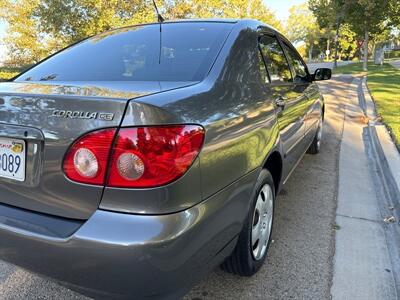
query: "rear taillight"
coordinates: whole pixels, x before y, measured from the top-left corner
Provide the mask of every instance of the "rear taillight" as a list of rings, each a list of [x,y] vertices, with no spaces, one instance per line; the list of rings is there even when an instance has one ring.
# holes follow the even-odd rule
[[[64,163],[65,173],[69,179],[79,182],[113,187],[130,188],[150,188],[167,184],[181,177],[190,167],[201,149],[204,139],[204,131],[202,127],[195,125],[178,125],[174,126],[162,126],[146,127],[124,128],[120,129],[114,143],[113,141],[116,130],[110,129],[94,132],[86,135],[73,144],[66,157]]]
[[[99,185],[104,185],[112,143],[117,129],[106,129],[87,134],[76,141],[71,147],[67,153],[64,160],[63,168],[66,175],[70,180],[78,182]]]
[[[204,140],[204,132],[202,127],[194,125],[182,125],[180,126],[170,126],[127,128],[122,128],[119,132],[113,151],[110,168],[110,172],[107,185],[113,187],[125,187],[144,188],[160,186],[170,183],[183,175],[192,164],[199,152]]]

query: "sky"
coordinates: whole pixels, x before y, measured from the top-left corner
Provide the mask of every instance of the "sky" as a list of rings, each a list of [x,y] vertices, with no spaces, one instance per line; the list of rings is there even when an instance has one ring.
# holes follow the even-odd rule
[[[291,6],[300,4],[306,2],[305,0],[264,0],[264,3],[275,12],[278,19],[283,20],[287,19],[289,15],[289,9]],[[0,22],[0,63],[4,60],[5,56],[5,48],[1,41],[1,39],[4,35],[6,26],[3,22]]]
[[[263,2],[276,13],[276,16],[281,20],[286,20],[289,15],[289,8],[294,5],[298,5],[307,2],[304,0],[264,0]]]

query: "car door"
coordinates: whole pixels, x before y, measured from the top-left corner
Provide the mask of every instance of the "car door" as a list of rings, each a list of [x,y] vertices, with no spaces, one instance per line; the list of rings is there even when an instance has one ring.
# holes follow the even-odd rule
[[[302,88],[297,87],[293,80],[292,71],[280,42],[276,35],[263,34],[259,40],[260,48],[270,77],[272,98],[275,102],[276,112],[280,133],[280,137],[282,142],[284,159],[283,174],[283,178],[286,179],[304,153],[304,146],[302,143],[304,137],[305,129],[304,117],[306,113],[306,104],[307,98],[304,94]]]
[[[313,104],[315,101],[315,97],[313,91],[313,84],[307,68],[297,51],[287,40],[281,39],[282,45],[283,48],[290,65],[293,77],[293,83],[295,91],[301,99],[301,109],[303,116],[305,132],[305,137],[309,132],[312,139],[314,135],[314,131],[310,130],[315,122],[315,118],[312,113],[313,108]],[[310,138],[303,138],[301,147],[303,148],[303,152],[305,152],[309,146],[310,142]]]

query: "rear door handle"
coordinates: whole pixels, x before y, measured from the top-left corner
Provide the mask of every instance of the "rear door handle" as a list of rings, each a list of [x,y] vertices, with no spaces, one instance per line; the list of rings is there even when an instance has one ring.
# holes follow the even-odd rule
[[[285,107],[285,101],[287,98],[281,96],[275,99],[275,105],[283,110]]]

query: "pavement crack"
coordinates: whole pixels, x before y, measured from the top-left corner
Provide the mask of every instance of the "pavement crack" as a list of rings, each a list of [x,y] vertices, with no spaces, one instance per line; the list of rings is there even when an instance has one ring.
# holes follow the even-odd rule
[[[382,221],[381,220],[367,219],[369,218],[357,217],[348,215],[340,214],[337,213],[336,216],[338,216],[348,218],[361,220],[366,221],[372,222],[380,224],[382,224]]]

